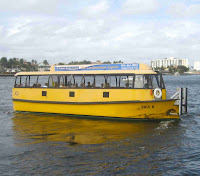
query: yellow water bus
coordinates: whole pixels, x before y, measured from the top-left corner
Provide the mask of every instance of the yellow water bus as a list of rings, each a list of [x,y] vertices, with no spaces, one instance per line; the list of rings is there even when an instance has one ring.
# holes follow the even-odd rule
[[[94,117],[112,117],[138,119],[178,119],[182,112],[182,98],[181,99],[175,97],[171,98],[167,98],[166,91],[162,75],[158,72],[154,72],[148,65],[132,63],[133,64],[125,64],[75,65],[52,66],[50,71],[44,72],[21,72],[16,74],[15,84],[12,93],[14,111],[30,112],[53,113]],[[183,95],[178,93],[177,93],[177,95]]]

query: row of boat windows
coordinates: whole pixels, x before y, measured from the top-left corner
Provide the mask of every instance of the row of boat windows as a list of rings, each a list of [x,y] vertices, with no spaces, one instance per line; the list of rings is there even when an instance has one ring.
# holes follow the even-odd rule
[[[158,87],[163,88],[164,88],[164,84],[160,78],[156,75],[125,75],[121,76],[97,75],[88,76],[80,75],[79,76],[75,75],[52,75],[48,76],[17,76],[15,82],[15,86],[16,88],[20,87],[31,88],[135,88],[150,89]]]

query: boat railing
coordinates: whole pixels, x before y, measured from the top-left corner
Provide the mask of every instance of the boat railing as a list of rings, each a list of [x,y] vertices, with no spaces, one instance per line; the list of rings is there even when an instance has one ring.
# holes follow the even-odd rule
[[[179,115],[187,114],[187,100],[188,88],[178,88],[176,93],[171,96],[170,98],[173,99],[177,99],[175,103],[175,105],[178,105],[179,107]]]

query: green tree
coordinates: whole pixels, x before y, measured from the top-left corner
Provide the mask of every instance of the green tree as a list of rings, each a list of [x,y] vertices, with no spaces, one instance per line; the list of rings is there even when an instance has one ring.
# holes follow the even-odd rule
[[[57,64],[59,65],[65,65],[65,63],[61,62],[59,63]]]
[[[20,64],[19,59],[17,58],[13,58],[13,62],[15,63],[13,63],[15,68],[18,68]]]
[[[162,71],[164,71],[165,69],[162,65],[160,69]]]
[[[31,62],[27,62],[26,72],[27,71],[33,71],[32,67]]]
[[[14,60],[11,58],[10,58],[7,64],[8,69],[9,68],[13,68],[14,66]]]
[[[119,61],[115,61],[113,62],[114,64],[117,63],[123,63],[120,59]]]
[[[43,63],[45,65],[49,65],[48,61],[46,60],[44,60]]]
[[[6,57],[2,57],[1,60],[1,65],[5,67],[7,67],[7,65],[8,61]]]
[[[172,66],[169,66],[169,73],[172,74],[176,73],[178,71],[176,67]]]
[[[67,64],[70,65],[75,65],[88,64],[92,64],[92,62],[90,61],[84,60],[82,61],[72,61]]]
[[[85,60],[84,61],[80,61],[80,64],[91,64],[93,62]]]
[[[179,73],[182,74],[185,72],[189,71],[189,68],[186,67],[181,65],[182,66],[178,66],[178,68],[177,68]]]
[[[17,58],[13,58],[12,61],[13,59],[13,64],[16,65],[17,63]]]
[[[19,62],[20,62],[20,65],[23,65],[24,61],[25,60],[21,58]]]
[[[103,62],[103,64],[111,64],[111,62],[110,61],[107,61]]]
[[[33,65],[35,64],[35,60],[32,59],[31,62],[32,66]]]

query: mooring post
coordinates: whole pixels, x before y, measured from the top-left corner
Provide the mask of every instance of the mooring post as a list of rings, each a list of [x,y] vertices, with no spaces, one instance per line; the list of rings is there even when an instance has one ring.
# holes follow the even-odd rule
[[[182,115],[182,102],[183,96],[182,98],[183,94],[183,88],[179,88],[179,115]]]
[[[184,88],[184,108],[185,112],[183,113],[187,114],[187,98],[188,92],[188,88]]]

